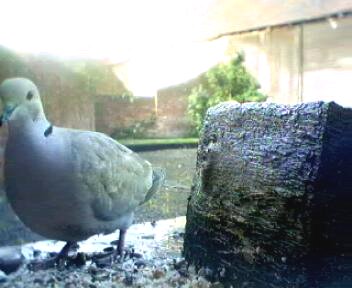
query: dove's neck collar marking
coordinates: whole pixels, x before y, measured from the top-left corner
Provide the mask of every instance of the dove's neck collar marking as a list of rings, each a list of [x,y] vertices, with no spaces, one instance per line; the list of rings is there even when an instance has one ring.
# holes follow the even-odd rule
[[[50,129],[46,132],[51,125],[51,123],[47,121],[45,117],[41,117],[34,120],[30,119],[17,119],[13,121],[9,121],[8,123],[9,131],[9,136],[14,135],[12,136],[21,135],[27,135],[33,133],[33,131],[37,131],[37,132],[41,131],[41,135],[48,137],[44,134],[50,135]]]
[[[44,136],[47,137],[52,134],[53,130],[53,125],[49,123],[49,127],[44,131]]]

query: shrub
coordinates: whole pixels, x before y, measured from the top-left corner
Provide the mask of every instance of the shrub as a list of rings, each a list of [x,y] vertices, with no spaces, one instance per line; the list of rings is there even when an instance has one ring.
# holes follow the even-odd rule
[[[204,76],[203,83],[193,88],[188,99],[188,113],[198,134],[200,131],[207,109],[212,106],[224,101],[234,100],[240,103],[249,102],[258,102],[265,101],[267,97],[261,93],[259,91],[260,86],[256,79],[247,71],[243,64],[244,60],[244,55],[240,53],[228,63],[224,64],[220,64],[210,69]]]

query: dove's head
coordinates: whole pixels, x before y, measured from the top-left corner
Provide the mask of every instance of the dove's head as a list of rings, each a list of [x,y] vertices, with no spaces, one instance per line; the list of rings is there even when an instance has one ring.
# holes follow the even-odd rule
[[[3,106],[3,114],[1,117],[1,124],[4,122],[15,122],[30,121],[30,120],[34,121],[41,118],[45,117],[38,89],[35,84],[31,81],[27,79],[23,78],[11,78],[3,81],[0,87],[0,98],[2,102]]]

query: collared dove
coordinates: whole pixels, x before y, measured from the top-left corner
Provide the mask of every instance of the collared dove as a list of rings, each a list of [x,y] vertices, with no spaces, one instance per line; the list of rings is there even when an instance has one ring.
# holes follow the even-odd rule
[[[4,112],[0,122],[8,122],[9,136],[5,152],[5,186],[8,200],[22,222],[35,232],[47,238],[66,241],[67,243],[59,255],[65,258],[73,243],[86,239],[94,234],[107,233],[120,229],[120,236],[116,253],[122,255],[125,232],[132,223],[135,209],[148,200],[162,186],[165,176],[161,169],[153,169],[150,163],[116,141],[102,133],[64,128],[52,126],[46,118],[38,89],[34,83],[24,78],[12,78],[4,81],[0,86],[0,97],[4,106]]]

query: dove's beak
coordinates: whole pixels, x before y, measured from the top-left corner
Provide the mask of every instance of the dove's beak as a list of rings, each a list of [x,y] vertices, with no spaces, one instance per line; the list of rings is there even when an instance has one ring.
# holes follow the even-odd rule
[[[15,107],[6,106],[3,113],[0,117],[0,127],[9,120],[9,119],[11,115],[15,109],[17,107]]]

